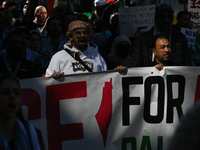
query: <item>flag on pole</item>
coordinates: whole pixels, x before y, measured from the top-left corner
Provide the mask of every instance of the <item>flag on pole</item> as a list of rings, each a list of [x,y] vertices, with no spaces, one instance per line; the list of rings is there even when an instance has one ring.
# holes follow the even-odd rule
[[[58,0],[47,0],[48,12],[49,16],[51,17],[52,16],[52,12],[53,8],[55,8],[58,4]]]

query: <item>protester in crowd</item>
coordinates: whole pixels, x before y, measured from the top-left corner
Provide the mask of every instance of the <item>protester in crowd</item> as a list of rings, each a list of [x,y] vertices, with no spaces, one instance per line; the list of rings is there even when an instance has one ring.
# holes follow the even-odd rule
[[[3,1],[1,5],[4,9],[5,7],[5,5],[7,1]]]
[[[189,53],[192,60],[195,66],[200,66],[200,28],[199,28],[196,33],[196,44],[195,45],[190,47],[189,49]]]
[[[111,15],[109,23],[110,23],[110,29],[111,35],[108,40],[108,51],[109,49],[108,53],[110,53],[110,51],[112,44],[114,40],[117,36],[120,36],[119,20],[119,14],[117,13],[115,13]]]
[[[5,18],[4,20],[5,16],[5,8],[0,7],[0,40],[2,38],[4,30],[4,22]],[[0,48],[0,50],[3,49],[3,41]]]
[[[181,27],[182,28],[192,29],[191,24],[191,14],[189,12],[185,11],[180,11],[177,15],[177,24],[173,26],[179,31],[181,31]]]
[[[94,33],[100,33],[104,34],[104,37],[105,35],[108,40],[109,38],[110,37],[112,33],[110,31],[110,27],[109,23],[108,23],[104,21],[99,20],[95,23],[94,23],[93,27],[94,29]]]
[[[35,10],[34,14],[35,18],[33,22],[37,25],[38,29],[41,29],[44,25],[45,22],[47,18],[47,11],[45,7],[41,5],[40,5],[36,7]]]
[[[98,48],[95,44],[90,42],[90,32],[92,31],[91,26],[92,25],[87,22],[81,21],[79,20],[75,20],[77,21],[74,21],[69,24],[68,31],[66,36],[68,37],[70,41],[64,46],[65,49],[55,54],[52,58],[48,67],[46,71],[46,76],[48,77],[50,76],[56,78],[69,74],[80,73],[90,72],[103,71],[107,70],[107,66],[104,60],[100,54],[98,52]],[[124,71],[126,68],[122,66],[118,66],[117,70],[120,71]]]
[[[68,30],[68,25],[73,21],[76,19],[76,15],[72,12],[67,12],[63,14],[63,22],[62,20],[63,26],[63,30],[62,35],[65,36]]]
[[[104,34],[100,33],[94,33],[93,35],[93,39],[92,39],[94,43],[98,46],[98,51],[101,55],[105,61],[108,67],[109,65],[109,61],[108,52],[108,48],[107,46],[108,40]]]
[[[67,43],[67,39],[62,35],[62,22],[60,18],[56,17],[52,17],[48,19],[47,24],[47,34],[44,40],[44,45],[47,50],[51,53],[51,56],[57,52],[63,49],[64,49],[64,44]]]
[[[0,59],[0,75],[11,75],[15,77],[17,77],[21,79],[37,77],[41,76],[41,73],[39,67],[35,64],[31,62],[24,58],[23,59],[23,55],[25,52],[25,42],[23,37],[19,31],[17,30],[13,30],[15,31],[11,31],[7,36],[5,40],[6,54],[1,56]]]
[[[28,31],[25,27],[21,26],[21,27],[14,29],[17,31],[23,36],[24,42],[24,46],[25,50],[23,54],[23,58],[27,59],[29,61],[33,62],[37,64],[38,64],[42,63],[40,61],[40,57],[39,59],[38,53],[31,50],[30,50],[29,46],[30,42],[30,34],[29,29]],[[0,52],[6,53],[6,49],[5,49]]]
[[[33,9],[31,5],[32,4],[26,3],[24,4],[20,7],[20,11],[22,16],[21,18],[15,20],[12,24],[14,27],[25,26],[27,29],[32,30],[37,29],[37,25],[34,23],[33,22],[34,16]]]
[[[200,141],[199,143],[200,135],[200,119],[199,121],[200,115],[200,102],[198,102],[194,105],[195,106],[189,109],[189,110],[184,117],[183,116],[174,134],[170,139],[167,150],[179,150],[177,149],[184,150],[198,150],[200,146]]]
[[[131,62],[130,51],[131,53],[131,43],[129,39],[125,36],[119,36],[115,38],[112,45],[110,54],[109,55],[109,61],[110,59],[108,69],[113,69],[118,66],[123,65],[121,66],[126,66],[128,68],[130,66]]]
[[[21,18],[21,16],[20,11],[16,8],[10,10],[11,18],[12,19],[11,24],[13,24],[13,23],[16,19]]]
[[[164,66],[174,66],[174,64],[171,60],[171,46],[169,42],[168,37],[161,35],[155,35],[153,39],[153,48],[152,50],[155,57],[153,62],[152,62],[146,65],[149,66],[155,66],[158,70],[162,70]]]
[[[107,1],[105,0],[95,0],[94,2],[95,12],[96,18],[101,18],[102,20],[103,13],[105,9],[107,6]]]
[[[43,42],[43,37],[41,33],[37,30],[33,30],[31,31],[30,42],[30,49],[38,53],[39,56],[41,61],[42,71],[45,75],[46,68],[47,68],[49,63],[52,56],[50,52],[46,49],[45,48]]]
[[[22,98],[20,85],[18,79],[14,78],[10,76],[0,76],[0,140],[0,149],[3,150],[19,149],[22,150],[40,150],[40,146],[37,134],[35,129],[32,124],[28,121],[24,119],[22,114],[21,109]]]
[[[95,0],[94,2],[96,17],[94,17],[94,14],[92,20],[92,21],[96,18],[99,18],[108,23],[109,23],[110,15],[113,14],[113,13],[119,11],[117,10],[118,8],[119,3],[123,0],[116,0],[115,2],[111,2],[107,3],[107,0]]]
[[[152,52],[152,38],[154,34],[157,35],[165,35],[169,37],[169,42],[171,45],[171,58],[173,63],[179,66],[188,66],[192,65],[188,50],[186,38],[183,34],[172,27],[173,17],[173,15],[174,11],[173,11],[171,6],[167,4],[163,3],[156,7],[155,20],[156,24],[155,25],[151,30],[144,33],[138,36],[136,40],[134,40],[131,57],[132,57],[132,66],[143,66],[153,61],[154,60],[154,56]]]
[[[12,1],[6,1],[6,4],[5,2],[4,6],[7,10],[11,10],[12,9],[17,8],[17,6],[16,2]]]
[[[13,28],[11,24],[12,19],[10,13],[10,11],[1,7],[0,10],[1,16],[2,14],[2,19],[3,23],[1,24],[3,29],[3,35],[1,36],[0,43],[0,48],[1,50],[4,49],[3,44],[3,40],[4,42],[5,38],[12,29]]]
[[[72,3],[70,1],[70,5],[68,5],[68,2],[59,2],[57,6],[52,10],[52,17],[60,17],[58,18],[63,19],[65,13],[70,12],[74,12],[74,7]]]
[[[97,47],[98,46],[94,45],[93,46],[88,43],[89,41],[89,37],[91,30],[91,25],[88,23],[78,20],[70,23],[68,28],[67,37],[71,40],[66,44],[64,46],[65,49],[55,54],[52,58],[48,67],[46,71],[46,76],[58,77],[64,75],[69,74],[86,72],[95,71],[103,71],[107,70],[107,67],[105,62],[101,56],[98,52]],[[78,60],[77,62],[77,57],[79,57],[83,62],[85,66],[83,66],[83,64]]]

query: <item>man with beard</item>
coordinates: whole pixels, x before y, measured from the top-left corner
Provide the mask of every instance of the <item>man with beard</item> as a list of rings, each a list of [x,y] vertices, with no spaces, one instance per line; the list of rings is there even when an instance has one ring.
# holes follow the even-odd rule
[[[135,39],[133,43],[133,47],[131,55],[132,59],[132,63],[131,66],[134,66],[141,67],[152,62],[154,60],[154,56],[152,52],[152,37],[155,35],[164,35],[169,37],[169,42],[171,45],[171,59],[173,63],[179,66],[188,66],[192,65],[191,60],[189,54],[186,38],[183,34],[172,27],[173,17],[173,15],[174,11],[173,11],[171,6],[167,4],[163,3],[164,4],[161,4],[156,7],[155,20],[155,25],[151,30],[144,33],[140,35]]]
[[[63,49],[64,49],[64,44],[67,43],[67,39],[62,35],[62,20],[61,22],[60,18],[56,17],[52,17],[48,19],[47,24],[47,34],[44,40],[44,45],[46,49],[50,52],[52,56],[57,52]]]
[[[50,77],[58,78],[64,75],[71,74],[92,72],[105,71],[107,70],[107,66],[104,60],[98,51],[98,46],[93,43],[90,42],[91,34],[92,30],[91,25],[89,22],[85,22],[80,20],[76,20],[76,21],[71,22],[68,27],[68,31],[66,35],[69,39],[69,42],[64,45],[64,50],[57,52],[52,58],[48,67],[46,71],[46,75],[45,76],[47,77],[52,76]],[[117,71],[122,72],[126,70],[126,67],[122,66],[118,66],[113,70],[119,70]]]
[[[153,44],[153,49],[152,49],[154,56],[155,56],[154,61],[147,65],[148,66],[155,66],[158,70],[162,70],[164,66],[174,66],[174,64],[171,60],[171,46],[168,40],[168,37],[159,35],[155,35],[153,41],[154,41]]]
[[[33,63],[27,60],[22,57],[24,52],[25,52],[25,46],[23,37],[20,33],[15,30],[9,33],[5,40],[6,54],[1,56],[0,59],[0,75],[11,75],[13,76],[21,79],[30,78],[42,76],[37,66]]]
[[[51,76],[55,78],[59,78],[63,75],[78,73],[92,72],[97,71],[105,71],[107,70],[107,66],[104,60],[100,54],[98,52],[98,47],[94,44],[89,43],[90,39],[90,33],[92,32],[91,25],[88,23],[83,21],[77,20],[72,22],[71,22],[68,27],[68,31],[66,35],[69,39],[70,41],[66,44],[64,46],[65,49],[56,53],[52,58],[48,67],[46,71],[46,77]],[[81,60],[76,60],[78,56],[86,66],[83,65],[80,61]]]

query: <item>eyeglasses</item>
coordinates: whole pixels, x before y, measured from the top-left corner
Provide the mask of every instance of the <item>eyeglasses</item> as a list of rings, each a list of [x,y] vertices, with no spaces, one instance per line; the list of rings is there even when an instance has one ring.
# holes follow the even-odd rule
[[[83,35],[85,36],[89,36],[90,32],[88,31],[76,31],[75,30],[74,35],[79,38],[80,37]]]
[[[173,19],[173,15],[160,15],[159,18],[161,20],[165,20],[167,17],[168,20],[172,20]]]
[[[16,45],[15,46],[19,44],[20,46],[24,46],[24,42],[22,41],[18,41],[14,40],[16,41],[11,41],[12,45]]]

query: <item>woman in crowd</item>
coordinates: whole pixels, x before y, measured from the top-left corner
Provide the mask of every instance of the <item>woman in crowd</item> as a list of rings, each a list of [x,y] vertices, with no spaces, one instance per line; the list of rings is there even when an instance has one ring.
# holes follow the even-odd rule
[[[30,36],[31,34],[30,39],[30,44],[29,48],[33,51],[37,52],[40,58],[42,70],[43,72],[44,73],[46,69],[47,68],[51,58],[51,54],[44,46],[43,41],[43,37],[41,33],[37,30],[33,30],[29,33],[31,33]]]
[[[35,128],[26,120],[23,117],[21,111],[21,107],[22,99],[20,85],[17,79],[10,76],[1,76],[0,79],[0,149],[3,150],[15,150],[13,149],[22,150],[40,150],[40,147],[38,139]]]

